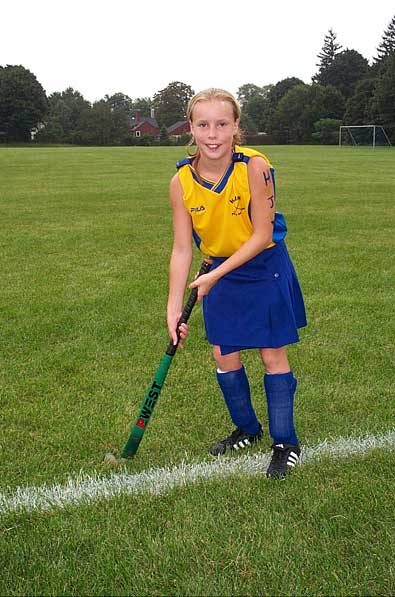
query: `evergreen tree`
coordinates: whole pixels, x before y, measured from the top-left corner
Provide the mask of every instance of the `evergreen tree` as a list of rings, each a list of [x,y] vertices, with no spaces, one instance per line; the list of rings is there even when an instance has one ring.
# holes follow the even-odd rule
[[[324,39],[324,44],[321,51],[316,57],[321,61],[315,65],[319,68],[318,73],[311,79],[315,82],[320,82],[320,75],[327,67],[331,65],[335,57],[342,48],[340,44],[336,43],[336,35],[331,28],[328,32]]]
[[[395,15],[390,22],[382,37],[382,40],[380,44],[377,49],[378,56],[374,59],[376,63],[381,62],[389,55],[392,53],[395,53]]]

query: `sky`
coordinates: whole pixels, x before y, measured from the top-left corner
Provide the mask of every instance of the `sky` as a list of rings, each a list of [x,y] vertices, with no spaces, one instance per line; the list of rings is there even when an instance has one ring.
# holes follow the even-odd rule
[[[251,83],[260,86],[274,84],[287,77],[297,77],[308,84],[317,70],[317,55],[322,49],[325,36],[331,28],[344,49],[354,49],[371,61],[389,23],[395,14],[395,3],[391,0],[376,0],[373,4],[359,0],[330,0],[326,2],[301,0],[279,0],[272,2],[244,0],[204,0],[185,2],[181,0],[152,0],[147,2],[128,0],[3,0],[0,12],[1,29],[0,40],[0,65],[22,65],[34,74],[48,94],[71,87],[80,92],[90,103],[120,91],[132,98],[151,97],[175,80],[191,86],[195,92],[212,86],[225,88],[235,94],[241,85]]]

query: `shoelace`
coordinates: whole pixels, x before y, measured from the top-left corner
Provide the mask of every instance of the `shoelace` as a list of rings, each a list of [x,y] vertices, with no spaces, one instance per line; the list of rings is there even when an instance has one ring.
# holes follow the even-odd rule
[[[287,461],[288,456],[287,452],[278,448],[274,448],[273,451],[273,463],[277,463],[282,464]]]

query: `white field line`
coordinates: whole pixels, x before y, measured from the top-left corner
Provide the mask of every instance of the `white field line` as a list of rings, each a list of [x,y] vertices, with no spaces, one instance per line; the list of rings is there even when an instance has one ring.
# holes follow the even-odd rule
[[[256,454],[248,456],[218,458],[212,462],[192,463],[185,463],[172,467],[152,469],[135,474],[131,474],[124,468],[122,472],[114,472],[109,476],[92,476],[81,474],[75,478],[71,478],[64,484],[37,487],[29,486],[7,491],[0,495],[0,517],[14,513],[30,513],[36,511],[44,511],[88,504],[103,500],[109,500],[117,496],[149,494],[162,494],[174,488],[204,482],[213,478],[225,478],[236,473],[244,475],[263,475],[270,460],[270,454]],[[375,449],[395,450],[395,428],[381,435],[369,435],[357,438],[349,437],[339,438],[332,442],[326,441],[315,446],[302,448],[301,464],[323,457],[336,458],[345,458],[356,455],[363,455]]]

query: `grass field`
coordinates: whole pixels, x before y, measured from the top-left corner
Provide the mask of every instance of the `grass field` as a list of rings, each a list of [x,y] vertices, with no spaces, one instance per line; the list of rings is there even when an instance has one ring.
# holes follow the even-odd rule
[[[205,340],[200,308],[194,310],[185,349],[177,354],[155,412],[136,459],[115,472],[102,465],[104,452],[119,452],[168,341],[165,320],[168,263],[172,232],[167,185],[184,148],[5,148],[0,148],[0,408],[0,595],[323,595],[394,595],[395,506],[393,496],[394,449],[392,445],[340,456],[330,450],[304,463],[286,482],[268,482],[260,473],[245,473],[242,462],[227,474],[180,484],[160,492],[146,491],[49,508],[11,509],[10,501],[23,492],[89,478],[104,483],[127,473],[133,479],[146,471],[211,465],[206,447],[231,429],[214,377],[214,366]],[[380,437],[394,429],[394,306],[395,150],[325,147],[272,147],[265,149],[277,169],[278,209],[286,214],[289,230],[288,243],[305,295],[309,324],[288,354],[299,382],[296,405],[296,423],[303,446],[334,445],[339,438]],[[255,407],[266,428],[267,422],[258,355],[245,353]],[[251,450],[251,459],[269,452],[270,440],[266,433],[265,440]],[[195,266],[202,260],[196,251]]]

